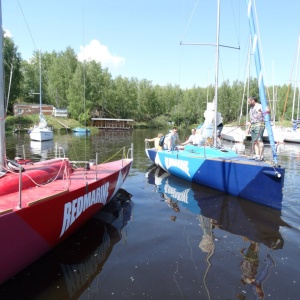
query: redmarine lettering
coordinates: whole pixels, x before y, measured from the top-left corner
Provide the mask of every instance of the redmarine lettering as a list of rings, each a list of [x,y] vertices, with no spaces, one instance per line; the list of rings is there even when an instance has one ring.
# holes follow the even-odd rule
[[[64,212],[63,223],[61,232],[60,237],[64,234],[66,230],[70,227],[75,220],[80,217],[81,213],[83,212],[91,206],[98,203],[102,203],[105,204],[108,196],[109,182],[108,182],[103,185],[95,190],[92,191],[77,198],[72,201],[65,204],[64,208]]]

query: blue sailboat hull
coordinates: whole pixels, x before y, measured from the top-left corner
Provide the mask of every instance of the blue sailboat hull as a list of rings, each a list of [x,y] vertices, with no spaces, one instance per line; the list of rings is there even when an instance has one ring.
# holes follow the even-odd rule
[[[153,149],[146,149],[147,156],[156,164],[171,174],[188,181],[210,187],[227,193],[236,196],[242,197],[257,203],[280,210],[282,207],[282,203],[284,179],[284,169],[280,168],[275,168],[268,163],[255,161],[238,155],[233,151],[225,149],[219,149],[211,147],[205,147],[187,146],[185,150],[165,151],[159,151],[157,152]]]

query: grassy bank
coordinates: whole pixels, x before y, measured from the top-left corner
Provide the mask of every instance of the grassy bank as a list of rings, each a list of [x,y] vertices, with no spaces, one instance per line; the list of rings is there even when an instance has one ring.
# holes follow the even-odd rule
[[[19,128],[24,131],[28,131],[30,128],[39,122],[39,116],[37,115],[30,115],[32,116],[19,117],[7,116],[6,121],[6,131],[11,131]],[[49,116],[45,116],[48,126],[52,127],[54,131],[58,131],[62,130],[71,129],[77,127],[86,127],[79,122],[79,121],[69,118],[60,118]],[[93,127],[87,126],[93,132],[98,132],[98,129]]]

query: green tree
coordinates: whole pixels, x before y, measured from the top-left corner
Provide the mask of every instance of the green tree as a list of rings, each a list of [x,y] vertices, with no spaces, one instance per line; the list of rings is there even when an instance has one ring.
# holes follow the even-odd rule
[[[77,66],[69,85],[66,96],[67,97],[68,105],[68,109],[70,116],[71,117],[80,121],[80,116],[83,111],[84,113],[84,104],[85,106],[84,99],[85,101],[84,92],[84,88],[85,84],[84,79],[84,71],[83,73],[84,68],[82,63],[78,62]]]
[[[66,108],[68,105],[67,97],[67,93],[69,86],[71,80],[75,72],[77,65],[77,58],[73,49],[69,47],[63,52],[57,53],[53,52],[50,54],[46,53],[45,58],[47,81],[47,85],[46,89],[49,97],[49,104],[53,104],[55,107],[62,108]]]
[[[5,95],[7,102],[8,107],[8,111],[12,113],[13,111],[13,107],[15,100],[21,96],[21,88],[22,84],[23,76],[21,69],[21,61],[22,63],[21,55],[18,51],[18,49],[13,40],[4,34],[3,41],[3,53],[4,75]]]

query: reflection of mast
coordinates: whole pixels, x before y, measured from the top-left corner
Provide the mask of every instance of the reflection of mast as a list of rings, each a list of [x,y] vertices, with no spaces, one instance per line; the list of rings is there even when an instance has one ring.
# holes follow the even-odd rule
[[[209,270],[211,266],[210,259],[214,253],[215,247],[213,240],[212,229],[212,219],[206,217],[201,215],[199,215],[200,226],[201,226],[203,230],[203,234],[202,239],[199,245],[200,249],[204,252],[207,252],[206,263],[207,261],[207,268],[204,274],[203,281],[203,283],[209,299],[211,299],[209,291],[206,284],[206,278]]]

